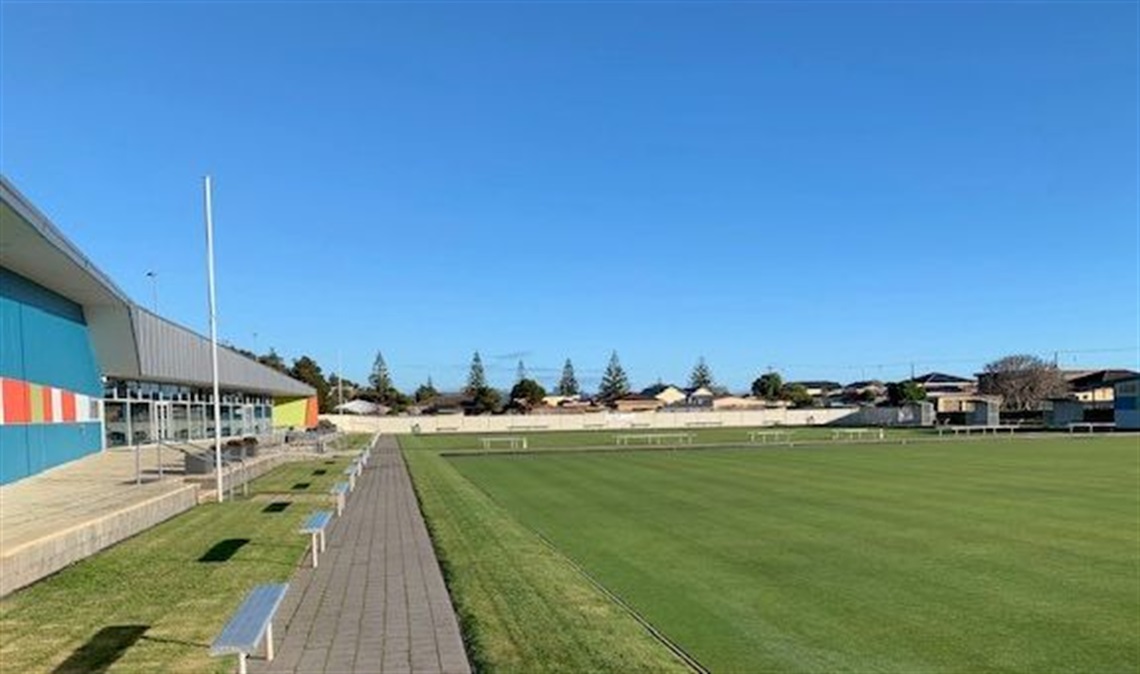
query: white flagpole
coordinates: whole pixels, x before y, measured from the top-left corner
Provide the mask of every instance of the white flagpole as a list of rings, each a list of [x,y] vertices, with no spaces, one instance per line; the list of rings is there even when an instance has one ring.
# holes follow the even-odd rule
[[[217,500],[220,504],[223,500],[222,463],[220,413],[220,396],[215,285],[213,231],[211,193],[211,178],[207,175],[204,179],[205,219],[206,228],[209,301],[209,311],[211,343],[214,413],[214,445]]]

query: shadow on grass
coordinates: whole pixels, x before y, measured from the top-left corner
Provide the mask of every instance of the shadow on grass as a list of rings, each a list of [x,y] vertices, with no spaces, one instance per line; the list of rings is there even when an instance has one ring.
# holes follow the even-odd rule
[[[143,635],[140,640],[149,642],[165,644],[177,645],[195,649],[204,648],[210,648],[211,644],[207,643],[195,642],[170,638],[149,636]]]
[[[207,563],[214,563],[225,562],[231,559],[241,548],[250,543],[250,539],[246,538],[233,538],[220,541],[214,545],[204,554],[197,561]]]
[[[327,469],[317,469],[311,473],[315,476],[324,475],[328,473]]]
[[[306,490],[311,486],[311,482],[299,482],[294,484],[291,488],[294,490]]]
[[[133,645],[138,641],[149,628],[149,625],[116,625],[102,628],[85,643],[77,649],[63,662],[53,670],[52,674],[103,674]]]
[[[270,503],[262,509],[262,513],[280,513],[287,509],[292,503],[288,501],[275,501]]]

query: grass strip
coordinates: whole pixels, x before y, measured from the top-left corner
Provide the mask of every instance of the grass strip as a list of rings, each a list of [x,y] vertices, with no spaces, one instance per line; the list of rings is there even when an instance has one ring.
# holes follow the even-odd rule
[[[687,667],[620,606],[587,580],[566,557],[550,547],[464,478],[434,450],[416,450],[416,438],[408,436],[401,439],[418,496],[440,558],[474,666],[481,672],[533,674],[537,672],[689,672]]]

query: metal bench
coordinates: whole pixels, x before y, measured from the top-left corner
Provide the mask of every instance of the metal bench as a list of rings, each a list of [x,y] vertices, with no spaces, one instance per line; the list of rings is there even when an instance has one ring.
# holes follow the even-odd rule
[[[847,441],[869,439],[877,439],[881,440],[885,438],[885,432],[883,428],[852,428],[848,429],[833,429],[831,433],[832,440],[841,441]]]
[[[275,613],[287,592],[288,583],[259,585],[252,589],[237,610],[211,645],[210,656],[218,656],[237,653],[239,658],[239,674],[247,674],[246,658],[257,650],[264,637],[266,660],[272,661],[274,657],[272,622]]]
[[[769,444],[767,443],[791,442],[791,434],[787,431],[749,431],[749,442],[754,443]]]
[[[1089,434],[1096,432],[1098,429],[1108,431],[1115,430],[1116,423],[1112,422],[1073,422],[1068,424],[1068,431],[1071,435],[1079,429],[1085,429]]]
[[[614,436],[615,445],[628,445],[636,443],[641,443],[649,445],[684,444],[692,444],[695,437],[695,433],[648,433],[644,434],[620,434]]]
[[[311,544],[313,564],[313,568],[317,568],[319,561],[319,552],[323,552],[326,548],[326,542],[325,531],[333,515],[333,511],[319,511],[312,514],[305,522],[299,530],[299,533],[311,535],[312,539]]]
[[[343,474],[347,477],[350,492],[354,490],[356,480],[357,470],[354,464],[344,468]]]
[[[484,450],[488,450],[492,448],[495,443],[505,444],[510,449],[528,449],[528,444],[526,436],[499,436],[495,437],[484,437],[479,439]]]
[[[338,517],[342,515],[346,506],[346,500],[349,489],[349,484],[346,482],[339,482],[330,489],[330,494],[334,496],[336,501],[336,513]]]
[[[975,433],[983,435],[988,433],[996,436],[1001,432],[1008,432],[1011,436],[1017,431],[1017,426],[1009,425],[963,425],[961,426],[939,426],[937,431],[940,437],[947,433],[952,433],[955,437],[960,434],[969,436]]]

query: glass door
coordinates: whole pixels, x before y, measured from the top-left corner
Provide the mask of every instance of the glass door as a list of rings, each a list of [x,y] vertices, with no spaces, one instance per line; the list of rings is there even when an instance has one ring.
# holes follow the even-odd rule
[[[171,422],[172,418],[172,404],[169,402],[154,402],[155,420],[155,437],[156,441],[166,441],[174,439]]]

